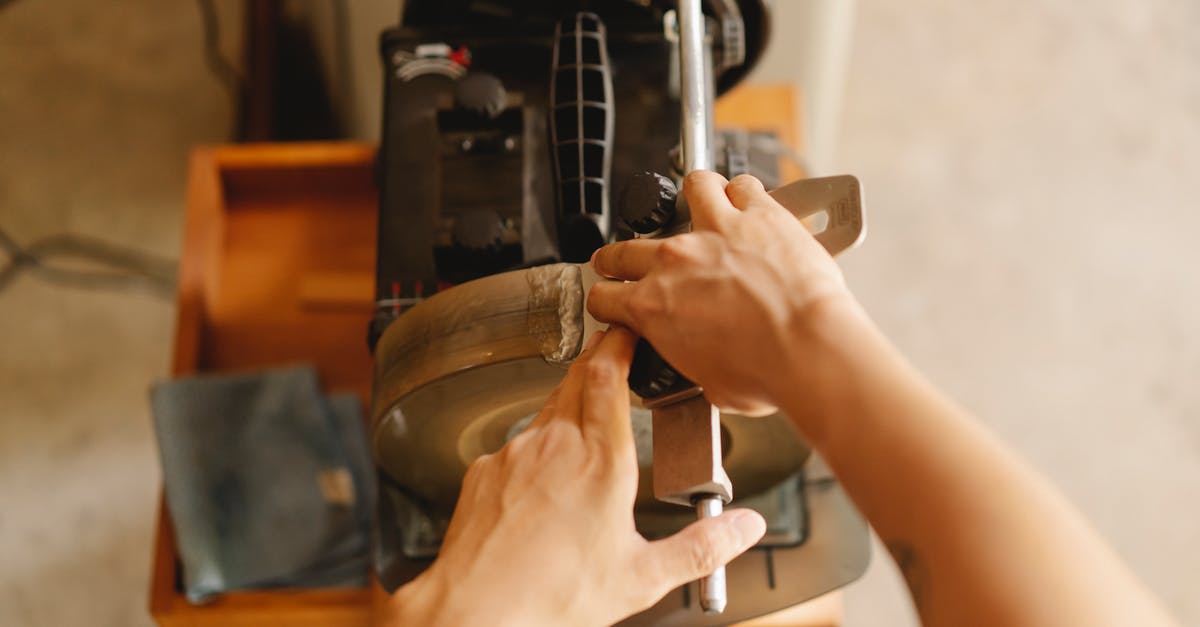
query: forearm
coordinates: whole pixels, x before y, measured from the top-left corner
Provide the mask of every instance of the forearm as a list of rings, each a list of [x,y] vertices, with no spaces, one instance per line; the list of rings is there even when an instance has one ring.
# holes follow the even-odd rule
[[[1078,514],[1045,482],[960,409],[927,384],[886,341],[850,299],[830,304],[801,343],[807,359],[797,362],[794,375],[818,378],[822,395],[790,398],[784,390],[780,403],[827,461],[889,548],[904,573],[924,622],[929,625],[1171,624],[1151,596],[1146,593]]]

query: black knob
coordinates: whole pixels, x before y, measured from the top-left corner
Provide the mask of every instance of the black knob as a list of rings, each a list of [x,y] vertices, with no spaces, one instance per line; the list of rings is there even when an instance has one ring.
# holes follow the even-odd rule
[[[472,72],[463,78],[457,83],[455,93],[455,102],[458,107],[488,118],[495,118],[504,110],[507,96],[506,90],[501,80],[490,74],[482,72]]]
[[[693,383],[668,364],[645,339],[639,339],[635,349],[628,381],[631,390],[640,397],[647,399],[657,398],[694,387]]]
[[[666,226],[674,217],[676,209],[675,205],[678,192],[674,182],[670,179],[651,171],[645,171],[634,175],[625,186],[620,196],[618,209],[621,219],[635,232],[641,234],[650,234]]]
[[[456,216],[453,226],[452,236],[455,244],[471,250],[486,250],[498,248],[501,244],[505,230],[505,226],[501,217],[496,211],[489,209],[479,209],[468,211]]]

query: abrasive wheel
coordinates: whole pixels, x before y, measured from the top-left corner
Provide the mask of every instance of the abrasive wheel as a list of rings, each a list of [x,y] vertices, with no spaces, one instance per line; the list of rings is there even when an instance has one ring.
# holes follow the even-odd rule
[[[477,456],[496,451],[528,424],[579,352],[584,338],[584,271],[575,264],[555,264],[496,275],[465,283],[440,293],[412,307],[389,326],[376,347],[372,448],[381,473],[435,518],[447,517],[453,509],[466,468]],[[784,416],[754,418],[722,413],[724,459],[738,502],[762,494],[799,472],[809,452]],[[669,534],[692,520],[691,511],[654,500],[651,487],[651,433],[649,412],[631,395],[633,425],[641,474],[635,511],[639,529],[650,538]]]

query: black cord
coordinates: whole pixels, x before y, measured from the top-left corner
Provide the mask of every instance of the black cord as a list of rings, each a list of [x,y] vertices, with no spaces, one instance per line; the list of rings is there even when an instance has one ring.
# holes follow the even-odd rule
[[[140,251],[82,236],[56,235],[41,239],[26,247],[21,246],[0,228],[0,246],[10,259],[0,267],[0,292],[7,288],[22,271],[50,283],[74,288],[108,290],[141,290],[166,298],[173,297],[176,283],[177,264],[173,261]],[[84,268],[68,267],[49,263],[53,259],[72,261]]]
[[[355,94],[354,87],[353,62],[351,52],[348,0],[332,0],[333,6],[337,71],[340,73],[342,96],[338,101],[344,109],[348,101]],[[344,119],[349,117],[344,115]]]
[[[204,39],[204,51],[207,63],[210,69],[222,83],[236,105],[244,79],[238,70],[220,52],[220,29],[217,11],[213,0],[197,0],[202,20]]]

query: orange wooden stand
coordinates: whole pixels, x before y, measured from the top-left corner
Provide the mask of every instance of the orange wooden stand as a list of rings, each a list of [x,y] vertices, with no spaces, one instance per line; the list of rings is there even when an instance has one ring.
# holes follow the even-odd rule
[[[177,323],[172,371],[177,376],[198,372],[254,369],[298,362],[314,363],[327,390],[358,393],[368,408],[372,365],[365,342],[373,295],[377,192],[373,177],[374,146],[362,144],[320,143],[231,146],[195,149],[190,160],[183,257],[180,270]],[[361,627],[371,624],[372,604],[382,597],[377,589],[271,590],[228,593],[201,607],[190,604],[180,590],[178,557],[168,511],[160,505],[150,592],[150,612],[163,627],[256,627],[279,626]],[[797,137],[791,87],[750,87],[729,95],[717,106],[717,123],[752,128],[770,128],[789,141]],[[840,624],[840,599],[834,594],[754,624],[811,626]]]
[[[370,316],[370,289],[359,302],[321,306],[302,299],[302,290],[315,276],[348,275],[370,279],[374,274],[376,193],[372,172],[374,148],[363,144],[239,146],[196,149],[191,157],[183,259],[181,264],[173,374],[180,375],[203,371],[251,369],[297,362],[313,363],[328,390],[357,392],[367,407],[371,382],[371,361],[366,345],[366,326]],[[360,627],[369,623],[369,590],[250,591],[229,593],[202,607],[189,604],[177,585],[178,561],[172,528],[166,509],[160,507],[150,598],[150,611],[160,625],[173,627],[295,625]]]

